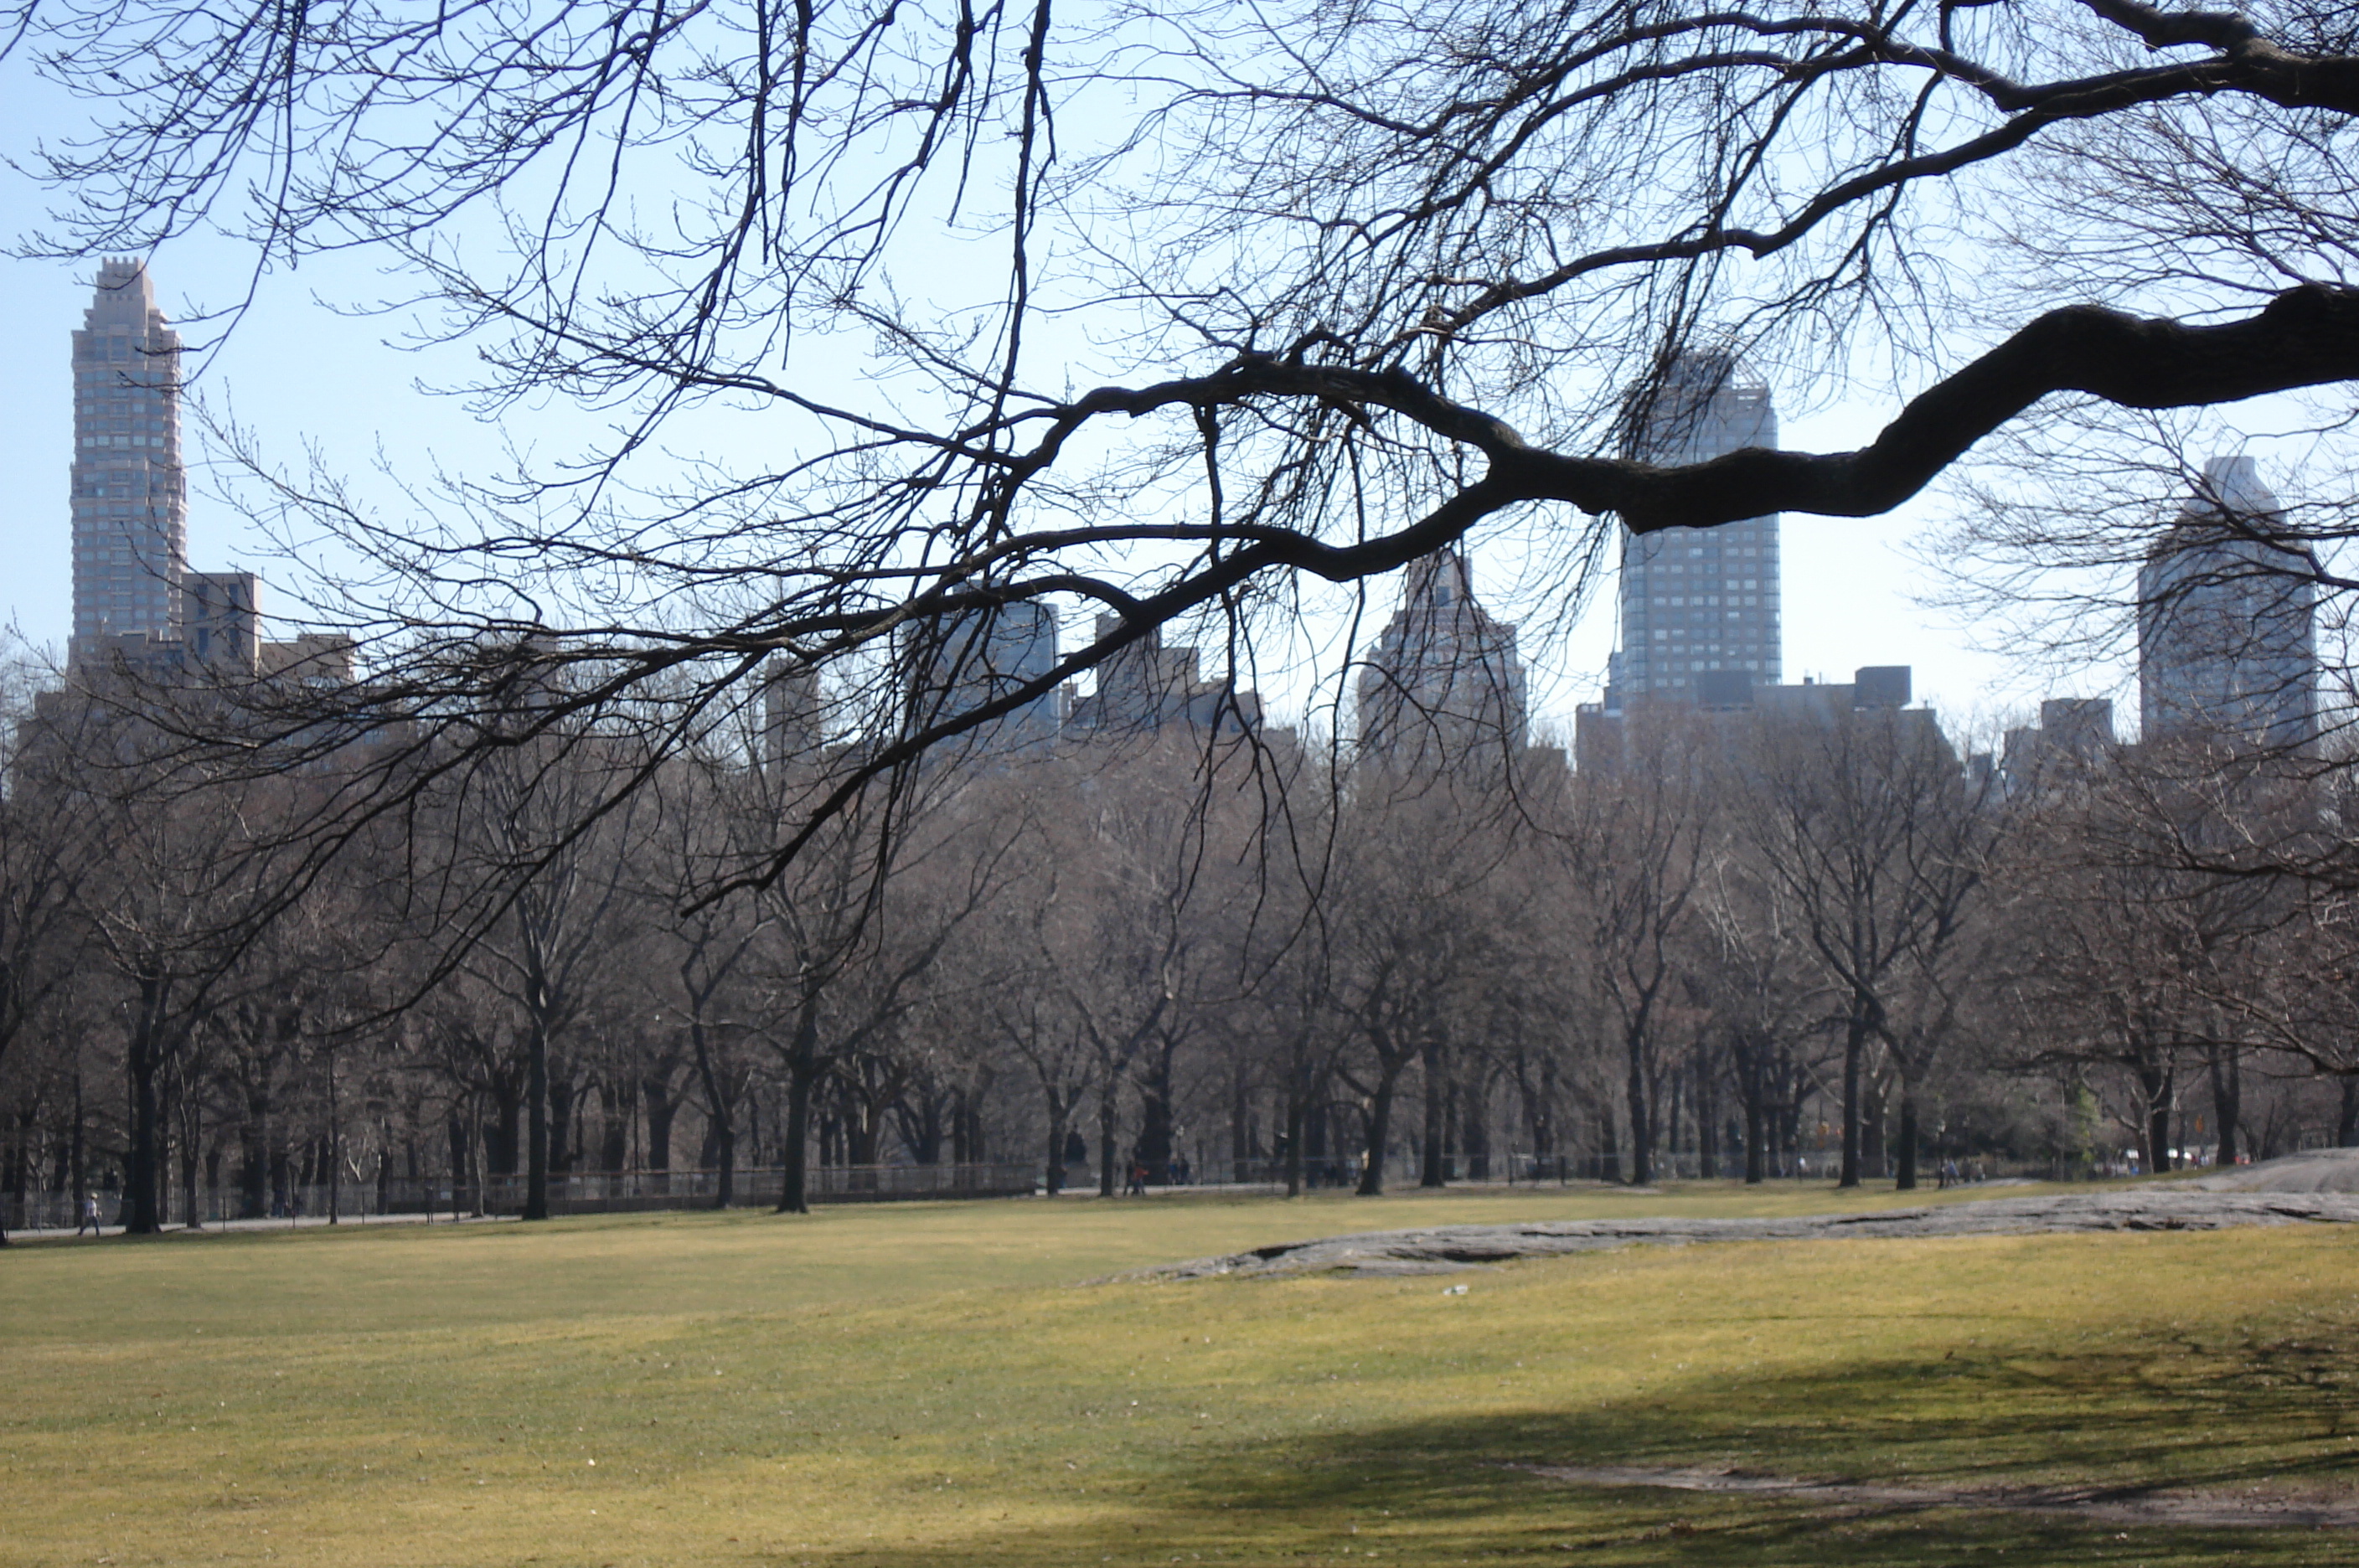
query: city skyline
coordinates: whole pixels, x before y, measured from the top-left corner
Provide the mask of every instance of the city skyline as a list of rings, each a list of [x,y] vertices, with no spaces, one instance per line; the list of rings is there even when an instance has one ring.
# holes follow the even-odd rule
[[[379,325],[285,295],[260,300],[227,339],[208,338],[184,354],[184,377],[235,397],[241,420],[276,448],[311,444],[333,468],[359,474],[378,459],[413,469],[497,461],[499,430],[415,387],[435,359],[388,346]],[[1779,551],[1786,574],[1782,663],[1789,670],[1846,671],[1863,646],[1915,665],[1922,695],[1955,713],[1995,699],[2022,703],[2053,689],[2087,690],[2086,675],[2017,665],[1914,600],[1925,569],[1906,546],[1930,520],[1922,503],[1884,520],[1783,518]],[[85,310],[92,295],[91,272],[50,263],[0,261],[20,309],[0,319],[0,349],[30,373],[0,385],[0,461],[36,477],[75,452],[68,356],[56,351],[61,313]],[[13,568],[1,614],[33,652],[64,656],[71,631],[72,560],[59,490],[37,479],[0,494],[0,528]],[[1617,641],[1618,583],[1606,583],[1581,615],[1538,622],[1545,638],[1525,651],[1535,733],[1571,737],[1576,704],[1593,695]],[[305,599],[304,573],[321,566],[316,557],[287,558],[281,542],[201,489],[187,514],[190,556],[269,566],[274,586]],[[1307,661],[1298,670],[1263,659],[1256,668],[1270,723],[1317,723],[1331,696],[1316,686],[1321,631],[1311,627]],[[198,250],[183,248],[152,278],[172,317],[203,314],[202,301],[241,283]],[[1836,407],[1782,422],[1788,441],[1831,449],[1863,438],[1880,408]],[[1513,551],[1474,572],[1484,598],[1517,596]],[[337,377],[288,377],[282,366],[322,357],[344,368]],[[2132,678],[2127,659],[2106,666],[2095,684],[2125,694]],[[192,413],[183,441],[191,473],[204,465]],[[1370,588],[1380,604],[1397,591],[1381,583]]]

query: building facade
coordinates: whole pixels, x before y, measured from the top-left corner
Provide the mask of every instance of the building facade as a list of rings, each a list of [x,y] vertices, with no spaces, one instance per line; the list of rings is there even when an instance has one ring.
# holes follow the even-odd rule
[[[1447,547],[1409,565],[1400,607],[1364,658],[1355,676],[1360,756],[1375,764],[1399,769],[1456,765],[1469,760],[1508,761],[1526,749],[1527,723],[1526,673],[1516,648],[1516,628],[1492,616],[1473,597],[1466,558]]]
[[[2116,748],[2112,702],[2108,698],[2073,698],[2045,699],[2039,705],[2038,724],[2006,729],[1998,757],[1973,759],[1977,764],[1995,768],[1998,786],[2009,797],[2032,796],[2075,782],[2104,764]]]
[[[1233,679],[1203,680],[1197,648],[1164,644],[1159,628],[1152,628],[1097,665],[1095,690],[1073,702],[1069,724],[1078,738],[1104,738],[1157,734],[1175,728],[1236,735],[1259,727],[1260,714],[1256,692],[1236,690]],[[1121,629],[1120,617],[1101,615],[1094,623],[1095,637],[1103,641]]]
[[[1857,713],[1889,713],[1895,725],[1940,736],[1937,716],[1930,708],[1914,707],[1912,666],[1860,666],[1848,684],[1806,680],[1794,685],[1758,683],[1741,671],[1707,672],[1690,688],[1690,694],[1635,703],[1628,709],[1585,702],[1576,712],[1575,760],[1582,770],[1612,770],[1660,765],[1648,748],[1660,746],[1670,729],[1684,733],[1682,745],[1690,756],[1725,757],[1758,733],[1832,729]]]
[[[964,715],[1052,672],[1059,659],[1060,617],[1052,604],[1024,600],[995,608],[917,623],[905,633],[903,656],[908,670],[909,726],[914,732]],[[1063,730],[1067,693],[1060,685],[970,731],[964,745],[970,750],[1007,751],[1052,744]]]
[[[69,657],[78,661],[116,646],[119,638],[172,641],[179,635],[186,557],[186,490],[180,442],[180,340],[156,304],[154,286],[143,262],[126,257],[103,261],[83,326],[72,334],[76,448],[71,474],[73,561],[73,624]]]
[[[2205,738],[2268,748],[2299,747],[2317,735],[2316,562],[2307,546],[2286,535],[2284,511],[2246,455],[2212,459],[2195,495],[2147,552],[2138,582],[2138,641],[2142,738],[2147,741]]]
[[[1605,707],[1617,710],[1626,699],[1693,699],[1700,678],[1719,673],[1768,685],[1778,684],[1782,671],[1779,579],[1779,518],[1773,514],[1708,529],[1675,528],[1641,536],[1624,532],[1619,590],[1620,648],[1611,656]],[[1747,447],[1777,448],[1779,424],[1768,390],[1725,354],[1694,353],[1675,362],[1650,406],[1636,412],[1631,455],[1665,465],[1699,462]]]

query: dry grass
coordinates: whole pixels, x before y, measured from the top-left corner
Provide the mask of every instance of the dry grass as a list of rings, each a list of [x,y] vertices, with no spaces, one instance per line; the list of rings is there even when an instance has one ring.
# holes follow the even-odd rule
[[[1717,1187],[1645,1196],[1590,1192],[1298,1202],[1018,1203],[832,1210],[804,1221],[746,1214],[24,1247],[0,1257],[2,1563],[641,1564],[1551,1561],[1671,1563],[2349,1562],[2348,1541],[2319,1533],[2133,1529],[1970,1509],[1848,1515],[1792,1498],[1571,1489],[1517,1465],[1732,1464],[1786,1473],[1978,1485],[2046,1479],[2346,1493],[2359,1471],[2359,1239],[2337,1230],[1734,1245],[1593,1255],[1437,1279],[1074,1286],[1075,1281],[1146,1262],[1356,1228],[1601,1214],[1810,1212],[1832,1205],[1825,1189],[1753,1195]]]

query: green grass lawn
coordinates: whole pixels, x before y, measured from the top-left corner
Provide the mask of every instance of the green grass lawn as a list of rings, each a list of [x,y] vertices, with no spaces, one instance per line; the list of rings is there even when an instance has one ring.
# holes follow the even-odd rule
[[[803,1220],[749,1213],[34,1245],[0,1253],[0,1563],[707,1564],[1592,1562],[1604,1563],[2350,1563],[2359,1552],[2345,1532],[2129,1527],[1968,1508],[1865,1513],[1800,1499],[1571,1487],[1529,1465],[1732,1464],[1786,1474],[1971,1486],[2065,1479],[2346,1496],[2359,1489],[2359,1235],[2327,1227],[2207,1234],[1812,1242],[1626,1249],[1436,1279],[1082,1285],[1129,1266],[1324,1234],[1435,1223],[1614,1214],[1825,1212],[1831,1191],[1692,1186],[1663,1192],[1458,1193],[1385,1199],[1043,1201],[831,1209]]]

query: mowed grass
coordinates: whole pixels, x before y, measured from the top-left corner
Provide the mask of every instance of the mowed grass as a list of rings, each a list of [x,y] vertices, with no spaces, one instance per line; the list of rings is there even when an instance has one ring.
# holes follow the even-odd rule
[[[1863,1513],[1798,1499],[1568,1486],[1529,1466],[1723,1464],[1775,1473],[1972,1486],[2063,1480],[2346,1497],[2359,1490],[2359,1236],[2342,1229],[1644,1247],[1432,1279],[1082,1284],[1135,1265],[1347,1230],[1607,1214],[1821,1212],[1839,1205],[1829,1189],[1692,1187],[1647,1195],[1597,1191],[1224,1202],[1199,1197],[835,1208],[801,1220],[749,1213],[26,1246],[0,1255],[0,1563],[701,1564],[1596,1562],[1600,1563],[2339,1563],[2359,1559],[2350,1533],[2120,1526],[1975,1508]]]

